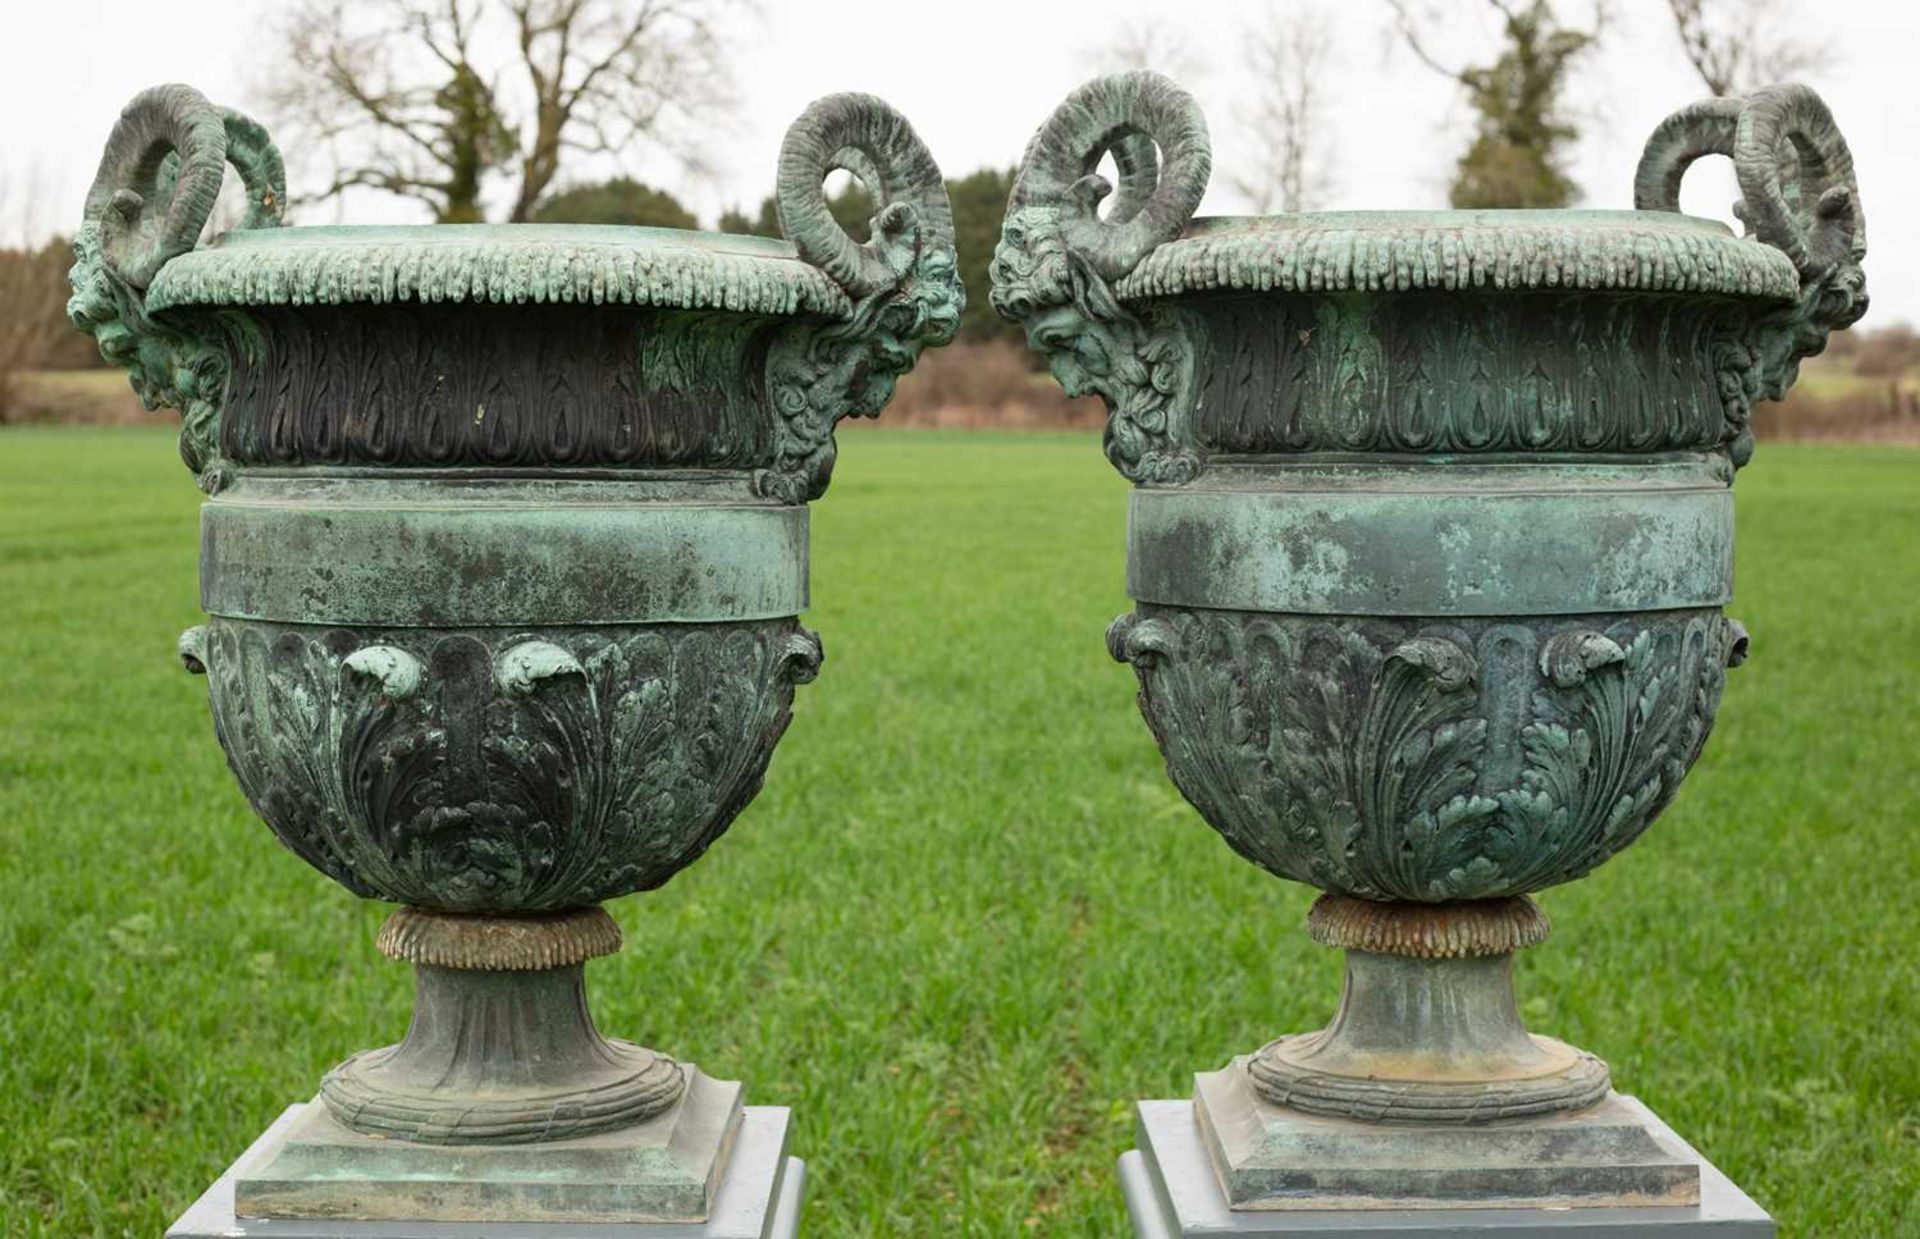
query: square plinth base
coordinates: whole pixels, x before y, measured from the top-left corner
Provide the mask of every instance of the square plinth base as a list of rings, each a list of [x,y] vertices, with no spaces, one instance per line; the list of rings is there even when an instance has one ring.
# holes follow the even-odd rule
[[[310,1110],[323,1108],[318,1102],[290,1107],[166,1233],[167,1239],[796,1239],[805,1185],[805,1163],[786,1154],[789,1114],[786,1107],[744,1107],[725,1170],[706,1220],[695,1222],[484,1221],[480,1222],[254,1218],[235,1216],[235,1178],[253,1172],[272,1159]]]
[[[1253,1085],[1243,1056],[1221,1070],[1195,1076],[1194,1112],[1220,1184],[1232,1209],[1308,1209],[1689,1206],[1699,1202],[1699,1160],[1650,1123],[1648,1111],[1613,1094],[1582,1111],[1474,1125],[1412,1125],[1318,1116],[1270,1103]]]
[[[364,1134],[339,1124],[319,1101],[309,1104],[276,1148],[257,1164],[234,1175],[235,1209],[241,1217],[361,1220],[636,1222],[698,1222],[708,1215],[743,1116],[740,1083],[715,1080],[686,1063],[686,1086],[673,1107],[643,1123],[568,1140],[497,1144],[431,1144]]]
[[[1764,1211],[1636,1100],[1616,1095],[1615,1100],[1642,1116],[1650,1128],[1700,1166],[1700,1203],[1685,1207],[1276,1209],[1236,1210],[1229,1207],[1191,1101],[1145,1101],[1138,1103],[1138,1148],[1120,1158],[1119,1176],[1137,1239],[1194,1239],[1217,1236],[1320,1236],[1330,1239],[1487,1239],[1494,1236],[1563,1235],[1570,1239],[1650,1239],[1669,1233],[1689,1239],[1774,1239],[1776,1227]]]

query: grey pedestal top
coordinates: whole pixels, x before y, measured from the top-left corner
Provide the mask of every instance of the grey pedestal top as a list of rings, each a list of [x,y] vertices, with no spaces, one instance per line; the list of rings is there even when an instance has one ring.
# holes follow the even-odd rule
[[[1230,1210],[1207,1155],[1190,1100],[1164,1100],[1138,1103],[1138,1148],[1120,1158],[1119,1174],[1137,1239],[1197,1239],[1208,1236],[1338,1236],[1342,1239],[1493,1239],[1548,1233],[1570,1239],[1649,1239],[1670,1234],[1691,1239],[1775,1239],[1775,1225],[1766,1213],[1718,1170],[1701,1159],[1701,1203],[1698,1207],[1658,1208],[1241,1211]],[[1697,1158],[1698,1154],[1633,1098],[1620,1099],[1645,1113],[1651,1124]]]
[[[299,1105],[290,1107],[166,1233],[167,1239],[796,1239],[805,1183],[805,1163],[785,1153],[789,1115],[786,1107],[747,1107],[727,1171],[708,1220],[703,1223],[483,1223],[236,1219],[233,1208],[233,1174],[266,1153],[305,1108]]]

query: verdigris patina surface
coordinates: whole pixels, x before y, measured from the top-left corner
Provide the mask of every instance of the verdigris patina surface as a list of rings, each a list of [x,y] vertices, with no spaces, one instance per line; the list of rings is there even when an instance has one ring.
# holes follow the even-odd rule
[[[1272,872],[1325,890],[1308,923],[1315,940],[1348,950],[1346,993],[1328,1029],[1279,1039],[1198,1081],[1196,1111],[1227,1199],[1239,1209],[1558,1204],[1686,1206],[1699,1198],[1699,1168],[1613,1094],[1604,1062],[1522,1027],[1511,988],[1511,954],[1548,933],[1530,892],[1581,876],[1634,841],[1673,798],[1710,732],[1727,668],[1746,657],[1746,632],[1721,613],[1732,586],[1733,474],[1752,455],[1751,406],[1784,393],[1802,359],[1864,313],[1864,227],[1848,151],[1823,103],[1804,87],[1781,86],[1677,112],[1652,135],[1638,173],[1635,211],[1354,213],[1193,220],[1211,170],[1207,126],[1193,99],[1167,79],[1143,72],[1096,80],[1069,97],[1029,145],[992,268],[995,307],[1023,325],[1064,388],[1108,404],[1107,456],[1136,485],[1130,509],[1128,583],[1138,607],[1109,630],[1111,652],[1138,672],[1141,704],[1178,787],[1237,852]],[[1748,236],[1676,213],[1680,177],[1709,153],[1734,159]],[[1117,187],[1093,173],[1105,155],[1115,161]]]
[[[240,1216],[461,1221],[698,1221],[707,1215],[744,1122],[739,1086],[597,1031],[585,1005],[582,964],[620,946],[600,901],[662,885],[709,847],[755,795],[800,685],[820,669],[821,643],[796,622],[807,601],[807,508],[831,478],[836,421],[878,413],[922,349],[951,339],[963,305],[944,184],[925,148],[897,112],[868,95],[821,99],[792,125],[780,155],[777,200],[785,241],[625,227],[283,228],[284,170],[262,129],[181,85],[138,95],[111,136],[77,237],[71,313],[150,405],[184,409],[180,452],[203,486],[201,586],[209,621],[180,638],[182,661],[207,678],[218,739],[247,798],[287,847],[354,893],[404,904],[379,937],[382,951],[418,969],[416,1016],[402,1043],[348,1058],[274,1148],[233,1177]],[[821,180],[838,167],[862,177],[881,205],[866,244],[849,239],[829,214]],[[239,230],[198,245],[228,165],[239,172],[249,203]]]

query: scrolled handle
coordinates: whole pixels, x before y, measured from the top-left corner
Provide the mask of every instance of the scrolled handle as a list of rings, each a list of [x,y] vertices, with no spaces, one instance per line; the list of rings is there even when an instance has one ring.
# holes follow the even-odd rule
[[[1677,212],[1680,186],[1688,167],[1707,154],[1731,157],[1742,197],[1735,210],[1752,238],[1780,250],[1794,265],[1800,289],[1793,305],[1757,318],[1751,330],[1718,346],[1716,363],[1727,421],[1726,440],[1733,465],[1742,466],[1752,455],[1751,408],[1758,400],[1783,398],[1797,376],[1799,360],[1823,351],[1829,334],[1857,323],[1869,306],[1863,267],[1867,234],[1850,152],[1826,104],[1808,87],[1792,84],[1767,87],[1739,99],[1710,99],[1678,111],[1657,127],[1647,144],[1634,179],[1636,208]]]
[[[194,248],[215,207],[228,163],[238,169],[248,197],[241,227],[264,228],[284,223],[285,175],[281,157],[261,126],[237,112],[219,109],[191,87],[174,83],[145,90],[125,107],[108,140],[73,243],[76,259],[69,278],[74,292],[66,307],[73,325],[95,338],[104,360],[125,370],[134,389],[148,408],[172,407],[182,411],[181,454],[207,490],[217,490],[225,478],[218,451],[218,413],[230,365],[220,335],[204,325],[157,321],[147,313],[147,290],[168,262]]]
[[[841,93],[818,99],[788,128],[779,157],[776,202],[781,229],[805,261],[821,269],[856,300],[898,288],[920,250],[953,250],[955,233],[944,181],[932,156],[906,119],[882,99],[862,93]],[[824,188],[825,177],[841,169],[862,180],[879,205],[869,242],[855,242],[832,216]]]
[[[113,273],[132,288],[145,289],[166,261],[193,248],[218,198],[226,164],[227,138],[224,115],[195,89],[178,83],[143,90],[126,106],[110,136],[84,207],[84,221],[100,229],[103,257]]]
[[[1022,323],[1030,346],[1047,356],[1052,374],[1070,396],[1097,394],[1109,408],[1105,453],[1123,475],[1140,484],[1178,485],[1196,477],[1203,463],[1188,426],[1197,345],[1169,307],[1129,307],[1115,289],[1153,250],[1181,235],[1203,197],[1212,167],[1206,118],[1193,98],[1168,78],[1145,71],[1098,78],[1074,91],[1043,124],[1027,147],[990,268],[993,307],[1003,316]],[[1115,160],[1117,188],[1096,172],[1107,153]],[[1098,209],[1109,194],[1114,198],[1103,220]]]
[[[1211,175],[1211,146],[1204,114],[1193,97],[1167,77],[1149,71],[1101,77],[1078,88],[1059,106],[1030,142],[1009,201],[1009,217],[1028,207],[1053,207],[1060,213],[1056,223],[1060,242],[1104,281],[1124,279],[1153,248],[1177,237],[1197,210]],[[1113,153],[1120,183],[1107,219],[1100,219],[1098,206],[1115,188],[1095,172],[1103,155]]]
[[[246,193],[247,208],[239,224],[240,229],[276,227],[284,225],[287,195],[284,161],[265,128],[251,118],[233,109],[223,109],[223,118],[227,141],[227,162],[237,170]]]
[[[781,227],[803,261],[819,269],[848,295],[850,305],[838,321],[792,323],[778,333],[768,351],[767,386],[775,419],[772,461],[752,476],[756,492],[786,503],[805,503],[825,492],[835,459],[833,428],[843,417],[877,415],[892,397],[895,381],[913,367],[924,348],[945,344],[955,336],[965,304],[965,290],[958,273],[952,216],[943,178],[931,155],[903,116],[882,100],[865,94],[836,94],[816,101],[790,126],[781,149],[775,198]],[[841,228],[828,207],[823,181],[833,170],[845,170],[862,180],[879,204],[868,243],[858,243]]]
[[[267,227],[282,223],[285,198],[285,166],[263,127],[237,111],[219,109],[189,85],[167,84],[143,91],[127,104],[110,135],[84,207],[83,223],[99,227],[102,257],[113,274],[131,288],[145,290],[166,262],[194,247],[216,204],[227,164],[231,161],[242,177],[249,201],[243,227]]]
[[[1181,644],[1178,631],[1165,619],[1144,617],[1135,612],[1127,612],[1116,618],[1109,626],[1106,633],[1108,652],[1114,661],[1150,668],[1167,659],[1178,656]]]
[[[811,683],[816,679],[825,659],[824,646],[817,634],[803,627],[796,626],[786,637],[780,649],[779,662],[785,674],[792,683],[798,685]]]
[[[1866,250],[1866,232],[1851,153],[1825,102],[1805,85],[1787,84],[1764,87],[1742,98],[1705,100],[1676,112],[1655,129],[1646,146],[1635,177],[1635,206],[1644,210],[1677,211],[1680,185],[1688,168],[1701,157],[1720,154],[1732,159],[1742,198],[1735,210],[1753,237],[1783,252],[1799,272],[1803,289],[1820,289],[1822,330],[1840,329],[1858,320],[1869,306],[1861,266]]]

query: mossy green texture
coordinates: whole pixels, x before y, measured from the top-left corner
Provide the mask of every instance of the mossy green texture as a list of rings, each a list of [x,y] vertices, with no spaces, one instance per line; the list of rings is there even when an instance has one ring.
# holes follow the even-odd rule
[[[814,626],[828,634],[831,675],[803,695],[762,794],[705,860],[658,892],[612,904],[628,948],[588,966],[598,1020],[612,1033],[692,1051],[714,1076],[747,1080],[753,1102],[794,1105],[793,1143],[811,1168],[808,1236],[1112,1236],[1126,1231],[1113,1160],[1133,1142],[1131,1098],[1188,1096],[1194,1071],[1217,1068],[1276,1029],[1312,1028],[1332,1013],[1341,960],[1298,931],[1313,892],[1242,862],[1178,795],[1133,707],[1134,679],[1101,649],[1100,629],[1124,604],[1122,530],[1129,493],[1089,437],[880,431],[847,433],[832,501],[814,509]],[[198,503],[161,431],[0,431],[0,1113],[0,1230],[29,1239],[156,1235],[280,1112],[352,1048],[394,1041],[407,1025],[414,979],[372,945],[382,913],[288,856],[250,812],[210,731],[205,693],[170,657],[171,633],[198,621],[193,541]],[[1920,801],[1920,623],[1908,583],[1920,578],[1920,522],[1920,456],[1909,450],[1767,444],[1740,479],[1736,613],[1754,632],[1753,658],[1730,677],[1717,736],[1655,830],[1592,876],[1544,895],[1556,933],[1517,961],[1528,1022],[1607,1058],[1618,1078],[1778,1217],[1783,1235],[1896,1239],[1920,1229],[1920,927],[1904,912],[1920,882],[1911,811]]]
[[[1823,101],[1801,86],[1777,86],[1680,110],[1653,132],[1635,178],[1635,211],[1345,214],[1195,222],[1212,164],[1208,128],[1197,102],[1170,79],[1141,71],[1094,79],[1071,93],[1036,132],[1016,180],[992,269],[994,306],[1022,326],[1066,392],[1103,398],[1108,460],[1138,488],[1128,528],[1128,589],[1138,606],[1108,628],[1109,650],[1138,673],[1141,707],[1178,789],[1239,854],[1276,875],[1414,927],[1443,904],[1464,920],[1586,874],[1636,841],[1674,800],[1711,735],[1729,669],[1747,660],[1748,632],[1721,612],[1731,582],[1733,472],[1753,455],[1752,405],[1784,394],[1804,358],[1865,313],[1865,226],[1848,149]],[[1433,1148],[1462,1156],[1478,1124],[1591,1110],[1610,1087],[1603,1062],[1529,1036],[1516,1021],[1509,943],[1488,948],[1498,963],[1426,958],[1430,948],[1411,930],[1387,954],[1412,961],[1403,971],[1365,966],[1355,943],[1337,1018],[1324,1032],[1269,1041],[1233,1073],[1272,1106],[1353,1123],[1417,1122]],[[1621,1200],[1697,1193],[1696,1181],[1591,1197],[1576,1174],[1416,1187],[1412,1173],[1374,1179],[1363,1197],[1376,1208],[1415,1195],[1429,1206]],[[1707,154],[1732,158],[1749,238],[1677,215],[1680,179]],[[1337,1185],[1267,1183],[1265,1207],[1343,1206]],[[1111,156],[1118,187],[1093,171]]]
[[[1732,560],[1731,474],[1751,453],[1750,402],[1791,382],[1798,360],[1865,311],[1864,231],[1847,147],[1818,97],[1789,86],[1678,113],[1648,141],[1632,212],[1355,213],[1194,222],[1212,164],[1207,125],[1195,100],[1164,76],[1132,72],[1093,80],[1072,93],[1035,134],[1014,188],[993,270],[995,307],[1021,323],[1069,393],[1095,392],[1108,404],[1108,459],[1139,488],[1129,522],[1129,591],[1142,608],[1109,630],[1113,655],[1136,666],[1143,708],[1182,792],[1249,858],[1278,874],[1357,898],[1431,902],[1516,896],[1580,876],[1633,841],[1674,797],[1712,729],[1727,666],[1746,657],[1745,632],[1720,616]],[[1711,152],[1734,158],[1753,237],[1672,212],[1685,167]],[[1087,171],[1113,155],[1118,189]]]
[[[847,416],[876,416],[924,348],[951,341],[966,299],[956,268],[951,213],[939,169],[903,117],[872,95],[840,94],[818,99],[789,127],[780,153],[778,205],[786,242],[668,229],[535,225],[404,228],[287,228],[282,160],[260,126],[179,84],[147,89],[128,103],[110,137],[76,237],[69,316],[129,378],[146,406],[182,409],[181,456],[211,494],[232,480],[221,415],[236,373],[301,332],[283,311],[350,306],[626,306],[668,311],[647,319],[627,345],[629,371],[620,382],[684,396],[694,388],[750,388],[767,431],[754,485],[763,496],[788,504],[819,497],[832,473],[834,424]],[[880,207],[865,244],[850,239],[827,210],[823,179],[842,167],[867,179]],[[239,172],[250,203],[240,229],[203,248],[195,248],[229,163]],[[579,365],[571,357],[549,384],[564,387]]]
[[[1272,398],[1243,417],[1286,429],[1265,451],[1652,451],[1723,446],[1736,466],[1751,457],[1750,406],[1785,393],[1803,359],[1865,312],[1865,223],[1848,149],[1824,102],[1803,86],[1776,86],[1679,110],[1650,136],[1634,181],[1636,211],[1347,212],[1258,219],[1194,219],[1212,168],[1207,122],[1192,97],[1165,76],[1139,71],[1094,79],[1070,94],[1034,135],[1013,191],[991,271],[995,309],[1019,323],[1069,394],[1097,394],[1108,404],[1107,455],[1127,478],[1144,485],[1184,485],[1234,446],[1208,440],[1222,371]],[[1640,399],[1665,406],[1669,392],[1588,394],[1529,423],[1521,407],[1489,410],[1502,391],[1534,397],[1533,387],[1578,389],[1581,375],[1628,368],[1628,386],[1659,387],[1663,373],[1707,380],[1717,414],[1710,438],[1656,431],[1635,442],[1559,433],[1591,405],[1599,422],[1631,421]],[[1289,405],[1381,385],[1412,394],[1419,428],[1392,443],[1319,434]],[[1677,214],[1679,182],[1693,162],[1714,154],[1732,159],[1740,186],[1747,237]],[[1555,349],[1498,324],[1476,336],[1471,324],[1502,311],[1487,298],[1554,293],[1528,310],[1565,322]],[[1226,302],[1236,293],[1287,319],[1284,332],[1248,343],[1257,315]],[[1247,357],[1280,351],[1297,338],[1287,365],[1263,374]],[[1473,300],[1412,300],[1412,323],[1395,323],[1397,299],[1444,293]],[[1676,298],[1685,298],[1699,322],[1663,324]],[[1669,364],[1654,346],[1671,336],[1685,355]],[[1111,155],[1117,184],[1089,171]],[[1359,398],[1349,421],[1380,399]]]
[[[1198,219],[1178,239],[1158,247],[1115,286],[1118,297],[1127,303],[1190,293],[1235,290],[1266,292],[1406,292],[1428,290],[1509,292],[1549,290],[1697,293],[1789,301],[1799,294],[1798,274],[1783,252],[1757,240],[1740,238],[1716,222],[1654,211],[1522,211],[1352,212],[1257,218]]]
[[[179,308],[379,304],[398,301],[515,304],[618,304],[786,316],[812,313],[843,319],[852,310],[848,294],[785,241],[671,229],[584,225],[436,225],[409,227],[307,227],[231,233],[166,265],[147,293],[150,313]]]
[[[136,95],[110,135],[77,243],[70,312],[149,401],[183,406],[182,453],[212,496],[202,526],[202,600],[214,620],[182,640],[189,668],[208,676],[217,730],[250,801],[293,851],[358,893],[440,910],[506,914],[569,908],[661,884],[702,852],[752,796],[787,720],[793,686],[818,670],[820,645],[792,621],[805,606],[806,502],[826,489],[839,419],[878,413],[923,347],[950,339],[962,308],[944,180],[899,113],[871,95],[816,100],[787,130],[778,167],[785,243],[648,228],[303,229],[280,226],[285,177],[262,130],[180,85]],[[869,179],[879,206],[869,243],[855,243],[825,209],[823,178],[843,166]],[[195,247],[228,164],[250,189],[248,228],[203,250]]]

